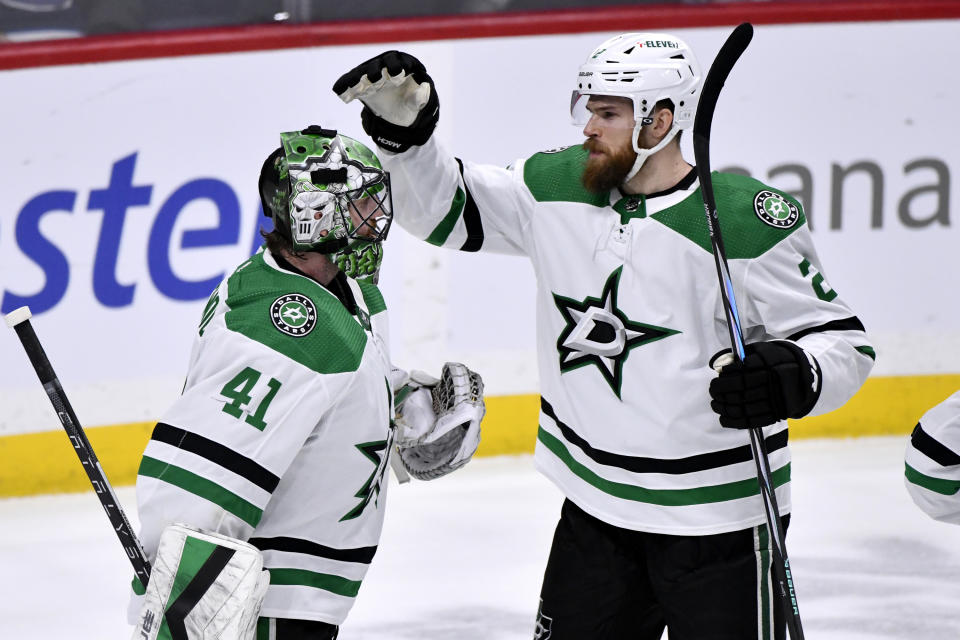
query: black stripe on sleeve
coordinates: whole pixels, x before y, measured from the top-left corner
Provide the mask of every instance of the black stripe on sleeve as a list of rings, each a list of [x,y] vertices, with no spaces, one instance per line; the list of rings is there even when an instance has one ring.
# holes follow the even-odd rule
[[[151,439],[171,445],[204,458],[244,478],[268,492],[272,493],[276,488],[280,478],[251,459],[246,457],[219,443],[199,435],[165,423],[158,423],[154,429]]]
[[[960,465],[960,456],[956,453],[925,432],[919,422],[911,434],[911,443],[913,447],[934,461],[942,466],[949,466]]]
[[[684,474],[707,470],[753,460],[751,449],[749,445],[676,459],[666,459],[628,456],[596,449],[580,436],[568,425],[558,419],[552,406],[541,396],[541,408],[556,424],[567,441],[581,449],[583,453],[596,462],[605,465],[619,468],[636,473]],[[788,428],[766,438],[764,442],[768,453],[785,447],[788,441]]]
[[[172,640],[189,640],[185,627],[185,619],[215,581],[236,551],[227,547],[217,546],[174,602],[167,609],[165,616]]]
[[[467,235],[467,239],[460,248],[461,251],[470,252],[475,252],[481,249],[484,239],[484,232],[481,217],[476,203],[466,183],[463,173],[464,170],[462,161],[458,158],[456,158],[463,184],[464,192],[466,198],[462,215],[466,229]]]
[[[271,537],[269,538],[251,538],[248,542],[262,551],[271,550],[299,553],[333,560],[366,564],[370,564],[377,550],[377,546],[341,549],[333,548],[307,540],[289,537]]]
[[[821,325],[807,328],[787,337],[788,340],[795,341],[807,335],[814,333],[820,333],[830,331],[858,331],[865,332],[865,328],[861,321],[856,317],[851,317],[843,319],[834,320]]]

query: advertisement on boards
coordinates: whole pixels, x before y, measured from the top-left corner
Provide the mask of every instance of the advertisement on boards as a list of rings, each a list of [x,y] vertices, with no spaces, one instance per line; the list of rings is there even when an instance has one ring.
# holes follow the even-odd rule
[[[255,183],[263,160],[279,143],[279,133],[319,123],[371,144],[360,126],[359,105],[343,105],[329,89],[341,72],[386,49],[400,48],[423,60],[440,94],[439,140],[459,158],[503,166],[541,150],[583,141],[567,110],[578,66],[607,33],[573,34],[324,47],[45,67],[0,72],[0,91],[7,97],[0,122],[0,312],[30,305],[34,325],[83,423],[93,426],[155,420],[180,390],[194,332],[207,298],[220,279],[259,247],[263,218]],[[713,123],[713,168],[747,174],[796,195],[804,206],[824,266],[823,281],[853,306],[877,345],[876,377],[960,373],[960,306],[953,292],[960,266],[954,204],[960,155],[949,124],[960,103],[959,90],[943,71],[960,53],[954,23],[946,21],[762,26],[725,86]],[[381,282],[391,315],[391,348],[400,367],[430,370],[451,359],[474,363],[494,396],[537,392],[532,271],[524,258],[444,251],[415,240],[396,225],[387,243]],[[0,436],[60,428],[13,334],[0,341]],[[729,30],[725,27],[673,30],[692,46],[706,69]],[[908,55],[924,42],[925,56]]]

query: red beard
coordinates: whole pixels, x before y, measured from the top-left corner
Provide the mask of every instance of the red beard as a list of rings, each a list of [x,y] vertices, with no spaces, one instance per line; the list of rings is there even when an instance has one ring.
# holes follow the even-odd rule
[[[634,164],[637,156],[636,152],[631,149],[613,150],[603,145],[593,138],[589,138],[582,144],[583,148],[589,152],[598,152],[603,155],[589,158],[581,178],[582,185],[590,191],[596,193],[602,193],[607,192],[621,184]]]

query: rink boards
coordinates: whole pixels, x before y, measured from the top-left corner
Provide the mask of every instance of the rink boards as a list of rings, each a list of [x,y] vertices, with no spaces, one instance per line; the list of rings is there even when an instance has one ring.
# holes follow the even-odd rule
[[[504,165],[523,155],[581,140],[565,112],[577,67],[611,27],[585,18],[578,26],[539,36],[480,30],[440,41],[414,31],[405,40],[256,50],[229,47],[230,31],[220,52],[188,56],[168,49],[162,57],[94,63],[64,56],[73,63],[0,70],[1,95],[17,97],[5,104],[0,165],[0,311],[31,305],[36,329],[113,482],[130,483],[151,425],[178,393],[203,302],[218,280],[256,248],[261,217],[255,184],[262,158],[276,146],[279,132],[319,122],[364,140],[356,106],[342,105],[328,89],[339,73],[386,48],[403,48],[424,60],[440,91],[441,117],[436,136],[461,158]],[[924,410],[960,387],[960,306],[955,292],[960,263],[954,203],[960,152],[949,131],[960,100],[957,86],[942,79],[943,64],[960,56],[959,21],[918,11],[866,23],[763,24],[724,89],[713,126],[713,167],[744,172],[796,194],[804,204],[829,284],[856,310],[877,347],[878,365],[863,389],[843,410],[792,424],[792,437],[908,433]],[[532,271],[522,257],[456,254],[425,245],[396,228],[388,241],[381,285],[391,313],[393,355],[398,366],[434,371],[447,359],[466,362],[483,374],[490,397],[480,454],[532,451],[538,411]],[[0,496],[82,489],[86,480],[14,334],[0,341]],[[668,21],[654,23],[688,40],[706,68],[734,20],[696,28],[671,28]],[[647,25],[637,17],[622,29]]]

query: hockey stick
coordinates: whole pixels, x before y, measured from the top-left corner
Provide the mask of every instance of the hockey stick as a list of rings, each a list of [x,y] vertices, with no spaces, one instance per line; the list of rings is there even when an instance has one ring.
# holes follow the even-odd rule
[[[696,165],[718,277],[723,294],[723,300],[733,353],[738,362],[742,362],[745,356],[743,338],[737,306],[721,234],[711,176],[709,153],[712,119],[720,92],[730,72],[752,39],[753,29],[751,23],[741,23],[730,35],[719,51],[706,77],[695,118],[693,133],[693,143]],[[768,458],[760,428],[750,428],[749,432],[751,449],[757,468],[757,475],[773,549],[773,570],[779,589],[779,597],[792,640],[803,640],[804,636],[780,519]]]
[[[138,539],[134,533],[96,456],[72,408],[45,352],[29,320],[32,315],[28,307],[21,307],[4,316],[8,325],[15,330],[63,426],[67,433],[93,487],[134,569],[136,575],[142,585],[147,586],[151,568]]]

